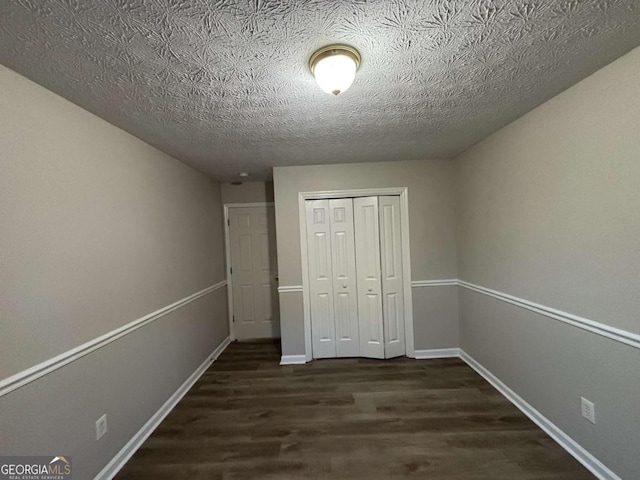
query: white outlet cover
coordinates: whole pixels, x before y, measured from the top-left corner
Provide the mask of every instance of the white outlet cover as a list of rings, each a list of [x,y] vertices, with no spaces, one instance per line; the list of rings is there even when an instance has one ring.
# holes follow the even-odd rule
[[[581,396],[581,412],[583,417],[589,421],[594,424],[596,423],[595,412],[595,406],[592,402],[588,400]]]
[[[107,416],[108,415],[104,414],[96,421],[96,440],[98,440],[107,433]]]

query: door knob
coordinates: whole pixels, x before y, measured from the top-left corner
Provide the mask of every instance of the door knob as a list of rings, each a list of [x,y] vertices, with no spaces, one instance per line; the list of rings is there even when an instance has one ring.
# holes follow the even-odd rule
[[[374,290],[372,288],[368,288],[368,292],[372,292]]]
[[[348,285],[344,284],[343,283],[342,288],[346,288],[345,289],[348,287],[346,286]]]

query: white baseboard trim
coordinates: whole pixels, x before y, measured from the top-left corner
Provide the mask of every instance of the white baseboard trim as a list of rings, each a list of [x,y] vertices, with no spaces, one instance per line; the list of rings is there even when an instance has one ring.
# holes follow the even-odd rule
[[[460,358],[465,362],[494,387],[504,396],[551,437],[562,447],[576,459],[600,480],[623,480],[543,415],[526,401],[467,353],[460,349]]]
[[[446,348],[444,349],[435,349],[415,350],[415,359],[419,360],[424,359],[452,358],[460,357],[460,348]]]
[[[307,355],[283,355],[281,358],[280,365],[298,365],[307,363],[306,356]]]
[[[125,445],[116,455],[97,475],[93,480],[112,480],[144,442],[153,432],[196,382],[209,367],[227,347],[231,342],[230,337],[226,337],[222,342],[207,358],[185,381],[171,396],[162,406]]]
[[[56,370],[63,367],[72,362],[114,341],[198,299],[227,285],[226,279],[217,284],[213,285],[131,322],[74,348],[0,381],[0,397],[7,394]]]

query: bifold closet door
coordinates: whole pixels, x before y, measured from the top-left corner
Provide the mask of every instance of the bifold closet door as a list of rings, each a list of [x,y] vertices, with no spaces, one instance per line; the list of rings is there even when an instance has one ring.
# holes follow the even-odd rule
[[[356,262],[354,236],[353,198],[329,200],[329,207],[331,242],[332,258],[333,284],[334,293],[333,298],[336,339],[336,349],[337,357],[351,357],[360,355],[356,271]]]
[[[360,351],[361,356],[373,358],[385,358],[385,352],[382,311],[382,290],[380,256],[380,239],[378,205],[378,197],[361,197],[353,199],[355,233],[357,282],[359,321]]]
[[[307,242],[309,277],[309,289],[311,313],[313,358],[331,358],[336,357],[335,326],[334,321],[331,247],[330,242],[329,200],[308,200],[305,205],[306,210]]]
[[[352,198],[344,199],[306,201],[306,208],[311,311],[313,358],[321,358],[359,356],[360,352],[354,235],[353,204]]]
[[[385,358],[391,358],[406,355],[404,319],[403,271],[402,262],[402,243],[400,213],[400,196],[382,196],[378,199],[379,207],[381,265],[383,315],[384,323],[384,336]]]
[[[325,200],[310,200],[305,202],[313,358],[324,358],[360,356],[381,359],[405,355],[404,308],[400,203],[398,196],[382,196]]]

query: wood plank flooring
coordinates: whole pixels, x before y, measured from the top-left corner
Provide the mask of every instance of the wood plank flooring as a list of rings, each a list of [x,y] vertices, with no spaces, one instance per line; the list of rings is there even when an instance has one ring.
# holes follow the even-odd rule
[[[391,360],[346,359],[324,360],[298,366],[279,366],[280,353],[277,343],[232,343],[137,452],[118,475],[116,480],[179,479],[191,480],[272,479],[336,479],[523,480],[593,480],[591,474],[461,360],[451,359],[417,361],[404,358]]]

